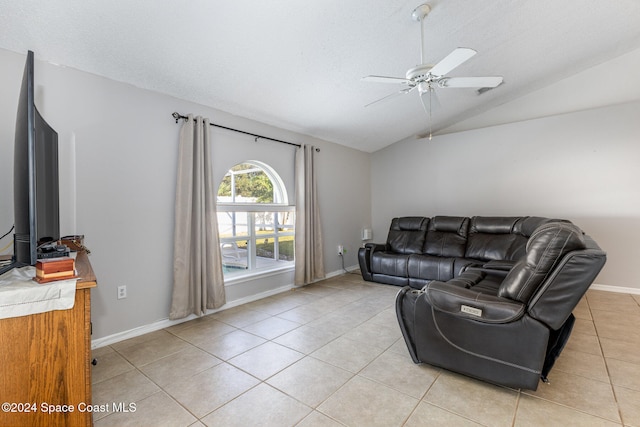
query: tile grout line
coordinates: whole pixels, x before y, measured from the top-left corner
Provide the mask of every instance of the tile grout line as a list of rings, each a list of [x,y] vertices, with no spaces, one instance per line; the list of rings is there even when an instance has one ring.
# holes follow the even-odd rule
[[[592,320],[593,318],[594,327],[596,334],[598,345],[600,349],[609,381],[609,383],[614,400],[616,404],[616,407],[621,426],[624,426],[624,419],[618,398],[616,393],[611,374],[603,346],[602,345],[601,339],[591,305],[589,301],[589,297],[587,295],[586,300],[587,304]]]
[[[330,415],[318,410],[321,405],[333,396],[347,384],[356,377],[371,381],[386,387],[398,393],[412,397],[404,392],[384,383],[382,381],[362,375],[363,371],[382,357],[385,353],[390,351],[393,346],[397,344],[398,340],[396,340],[391,344],[386,346],[379,354],[369,361],[356,372],[348,371],[351,375],[342,385],[328,395],[320,402],[314,406],[309,405],[286,392],[267,382],[269,380],[283,371],[307,358],[313,359],[341,369],[345,369],[333,363],[328,362],[313,356],[312,353],[342,337],[351,341],[360,342],[344,336],[363,324],[370,321],[389,308],[375,309],[377,314],[371,315],[346,331],[340,333],[318,348],[309,352],[305,351],[301,351],[275,341],[282,336],[306,326],[316,329],[312,326],[308,325],[317,319],[301,323],[294,328],[269,339],[244,329],[262,321],[274,318],[283,319],[278,315],[287,311],[313,304],[316,301],[309,301],[302,304],[275,314],[264,311],[269,317],[241,327],[234,326],[223,321],[213,318],[215,320],[230,326],[234,329],[213,338],[220,337],[236,331],[241,331],[265,340],[264,342],[241,352],[227,359],[220,358],[213,353],[202,348],[197,344],[192,343],[168,330],[162,329],[167,333],[185,343],[190,347],[164,355],[158,359],[148,362],[143,365],[138,366],[133,363],[122,353],[111,345],[107,346],[126,362],[134,368],[123,373],[136,371],[157,387],[156,391],[134,402],[141,402],[161,392],[168,396],[173,402],[183,409],[195,419],[194,423],[201,422],[204,418],[247,393],[261,385],[267,386],[277,391],[310,409],[310,411],[300,420],[296,421],[297,424],[303,421],[315,412],[343,425],[343,423],[337,420]],[[141,370],[141,368],[148,365],[162,360],[180,353],[190,348],[196,349],[216,358],[221,362],[214,365],[227,364],[256,379],[259,382],[231,399],[225,402],[210,412],[199,418],[194,414],[185,406],[180,403],[162,386],[157,383]],[[297,352],[303,355],[301,358],[271,374],[264,379],[259,378],[239,367],[227,361],[268,342],[275,344]],[[605,363],[605,367],[611,391],[615,402],[619,420],[615,421],[600,415],[595,415],[573,407],[550,399],[529,394],[519,389],[517,391],[515,408],[512,417],[511,426],[515,425],[517,418],[518,410],[520,409],[523,394],[532,397],[596,418],[610,422],[615,422],[620,425],[624,425],[624,420],[620,403],[616,394],[610,371],[597,324],[588,296],[585,299],[594,328],[598,346],[601,355]],[[401,425],[405,425],[416,412],[422,402],[439,408],[447,412],[479,424],[482,423],[462,415],[424,400],[427,395],[434,385],[442,375],[442,370],[439,371],[432,382],[417,400],[416,404],[402,422]],[[600,380],[582,375],[563,371],[567,374],[581,377],[600,382],[605,382]],[[331,293],[321,296],[309,292],[310,295],[318,296],[318,301],[332,295]],[[361,298],[340,306],[345,307],[353,303],[357,303],[365,298]],[[144,345],[154,340],[152,339],[131,345]],[[93,386],[107,381],[114,377],[104,379],[91,385]],[[212,368],[210,367],[191,375],[192,376],[198,375],[205,370]],[[337,309],[323,314],[320,318],[337,310]],[[247,310],[261,311],[252,307]],[[635,303],[640,306],[640,302],[634,299]],[[99,419],[107,419],[110,414]],[[122,347],[123,350],[131,346]],[[574,350],[578,352],[585,353],[579,350]],[[632,388],[628,390],[637,391]],[[333,287],[338,288],[335,284]]]

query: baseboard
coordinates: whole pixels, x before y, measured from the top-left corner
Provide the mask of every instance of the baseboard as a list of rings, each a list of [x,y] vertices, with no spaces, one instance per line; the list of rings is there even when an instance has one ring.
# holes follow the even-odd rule
[[[199,316],[191,315],[185,318],[177,320],[171,320],[167,318],[159,320],[155,322],[135,328],[93,340],[91,345],[92,349],[95,349],[116,343],[121,341],[139,336],[192,320]],[[293,285],[288,285],[229,302],[217,310],[208,310],[206,315],[212,314],[217,312],[258,300],[297,288]],[[326,274],[326,278],[338,276],[345,273],[345,270],[338,270]],[[356,270],[360,267],[357,265],[345,268],[349,272]]]
[[[345,269],[342,269],[331,272],[326,274],[326,279],[341,275],[347,273],[351,273],[355,271],[359,270],[359,265],[352,265],[354,266],[345,267]]]
[[[631,294],[640,295],[640,288],[635,288],[615,286],[610,285],[596,284],[592,284],[589,289],[595,290],[599,290],[611,292],[622,293],[626,293]]]
[[[167,318],[159,320],[150,324],[142,326],[93,340],[91,345],[92,349],[95,349],[116,343],[128,339],[166,328],[172,326],[192,320],[199,316],[194,315],[189,316],[178,320],[171,320]],[[206,315],[212,314],[224,310],[268,297],[274,295],[291,290],[294,286],[288,285],[229,302],[220,308],[215,310],[207,310]]]

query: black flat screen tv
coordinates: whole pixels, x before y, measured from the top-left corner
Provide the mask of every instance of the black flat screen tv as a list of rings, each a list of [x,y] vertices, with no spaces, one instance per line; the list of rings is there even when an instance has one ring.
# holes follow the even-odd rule
[[[38,246],[60,238],[59,225],[59,186],[58,163],[58,134],[42,117],[35,106],[34,65],[34,55],[32,51],[28,51],[17,109],[14,148],[14,192],[14,222],[15,226],[13,263],[3,269],[5,271],[15,267],[33,265],[37,262]]]

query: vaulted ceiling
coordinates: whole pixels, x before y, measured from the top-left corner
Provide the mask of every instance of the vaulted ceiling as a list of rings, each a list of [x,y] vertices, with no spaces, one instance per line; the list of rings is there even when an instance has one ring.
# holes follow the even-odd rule
[[[479,95],[475,89],[437,89],[439,106],[432,111],[430,123],[415,91],[364,107],[369,103],[403,88],[392,85],[364,82],[360,78],[371,74],[404,77],[406,71],[420,63],[420,25],[410,15],[424,0],[319,0],[312,2],[288,0],[178,0],[171,2],[152,0],[120,0],[98,1],[76,0],[0,0],[0,48],[22,53],[33,49],[38,60],[48,61],[219,109],[233,114],[369,152],[373,152],[405,138],[426,133],[431,125],[434,134],[483,112],[640,47],[640,2],[636,0],[429,0],[432,10],[425,20],[425,62],[434,64],[458,47],[471,47],[479,53],[451,72],[451,76],[503,75],[503,85]],[[616,76],[603,76],[601,84]]]

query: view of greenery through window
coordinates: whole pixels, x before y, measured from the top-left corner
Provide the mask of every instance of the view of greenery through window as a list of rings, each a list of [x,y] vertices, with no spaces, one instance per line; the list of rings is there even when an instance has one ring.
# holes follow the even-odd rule
[[[257,162],[253,163],[246,162],[237,165],[230,169],[223,179],[218,189],[218,223],[225,275],[236,274],[246,270],[276,268],[281,267],[280,262],[291,264],[294,259],[294,216],[293,207],[286,204],[286,195],[282,185],[274,185],[273,179],[280,180],[272,170],[266,171],[268,167]]]
[[[270,179],[262,169],[250,164],[244,163],[235,166],[226,174],[218,190],[218,196],[238,197],[249,199],[254,203],[273,203],[273,185]],[[232,195],[232,186],[235,186],[235,191]]]

